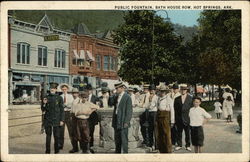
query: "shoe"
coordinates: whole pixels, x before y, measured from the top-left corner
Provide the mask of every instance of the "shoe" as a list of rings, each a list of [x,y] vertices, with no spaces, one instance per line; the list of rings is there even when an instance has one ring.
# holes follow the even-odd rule
[[[58,150],[53,153],[57,154],[59,153],[59,150]]]
[[[63,146],[59,146],[58,148],[59,150],[63,150]]]
[[[93,149],[91,148],[89,149],[92,154],[94,154],[95,153]]]
[[[46,154],[50,154],[50,151],[46,150],[45,153]]]
[[[70,153],[75,153],[79,151],[77,150],[75,150],[73,149],[68,152]]]
[[[181,149],[183,147],[178,146],[176,148],[175,146],[175,151],[177,151]]]
[[[189,147],[186,147],[186,150],[191,151],[193,150]]]

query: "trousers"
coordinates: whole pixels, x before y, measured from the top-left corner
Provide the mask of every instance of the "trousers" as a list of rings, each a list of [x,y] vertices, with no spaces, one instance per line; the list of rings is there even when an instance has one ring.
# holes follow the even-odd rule
[[[123,150],[123,153],[128,153],[128,128],[125,128],[121,129],[114,129],[115,135],[115,152],[117,153],[121,153]]]
[[[178,122],[176,123],[177,129],[177,142],[178,146],[182,147],[182,133],[184,129],[185,135],[185,139],[186,145],[184,146],[189,147],[190,147],[190,126],[188,125],[186,125],[182,122]]]
[[[68,131],[71,143],[74,148],[74,144],[72,140],[73,133],[72,126],[72,119],[70,111],[64,111],[65,115],[65,123],[64,125],[60,127],[60,131],[59,144],[59,148],[63,148],[64,144],[65,127],[66,124]]]
[[[46,140],[46,153],[50,153],[51,149],[50,150],[51,140],[52,131],[53,131],[54,141],[54,149],[55,153],[58,153],[59,152],[59,148],[58,143],[59,145],[58,141],[59,143],[59,133],[60,133],[59,131],[60,127],[58,126],[45,126]]]

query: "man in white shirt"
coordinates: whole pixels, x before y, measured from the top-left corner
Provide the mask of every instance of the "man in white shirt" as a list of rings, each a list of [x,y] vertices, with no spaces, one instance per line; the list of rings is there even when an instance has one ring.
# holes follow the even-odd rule
[[[149,102],[148,111],[149,109],[149,115],[148,119],[149,123],[149,130],[148,128],[149,136],[149,147],[154,147],[152,146],[156,147],[155,144],[155,137],[154,128],[156,127],[154,127],[156,119],[157,107],[158,97],[155,92],[156,90],[156,88],[154,84],[151,84],[149,88],[150,93]]]
[[[168,90],[168,88],[164,85],[163,85],[159,87],[160,94],[157,105],[158,112],[157,110],[156,125],[157,134],[156,132],[157,145],[160,152],[161,153],[172,153],[171,131],[171,128],[174,124],[175,118],[174,114],[173,101],[170,97],[166,95],[166,93]]]
[[[135,105],[135,99],[134,88],[133,87],[129,87],[128,90],[130,96],[132,101],[132,106],[134,109]]]
[[[72,120],[71,115],[70,113],[73,101],[74,100],[72,95],[70,94],[68,94],[69,86],[66,84],[62,84],[60,87],[63,93],[61,96],[63,100],[64,111],[65,117],[65,123],[62,127],[61,125],[60,132],[59,145],[59,149],[63,149],[64,144],[64,140],[65,124],[66,124],[68,130],[69,136],[73,147],[72,138]]]

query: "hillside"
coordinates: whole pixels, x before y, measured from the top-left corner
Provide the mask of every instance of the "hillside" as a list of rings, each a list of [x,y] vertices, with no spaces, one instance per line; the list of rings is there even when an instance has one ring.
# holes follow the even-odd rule
[[[62,10],[58,11],[54,10],[47,11],[35,10],[26,11],[20,10],[16,10],[14,11],[10,11],[9,14],[20,20],[36,24],[39,22],[44,15],[46,13],[50,19],[52,24],[57,28],[69,31],[74,28],[75,25],[84,22],[82,23],[86,24],[91,33],[102,32],[109,30],[115,29],[118,25],[124,23],[123,18],[124,12],[122,11],[114,11],[102,10],[97,12],[97,11],[86,10],[82,11],[78,10],[72,11],[67,10],[63,11]],[[189,27],[178,24],[174,24],[174,28],[176,33],[183,36],[184,38],[184,43],[192,38],[192,36],[196,31],[197,33],[197,26]]]

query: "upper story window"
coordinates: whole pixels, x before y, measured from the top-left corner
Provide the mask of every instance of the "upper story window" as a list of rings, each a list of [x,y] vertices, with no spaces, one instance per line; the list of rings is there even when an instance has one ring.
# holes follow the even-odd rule
[[[17,63],[28,64],[30,64],[30,45],[27,43],[19,42],[21,43],[17,43]]]
[[[100,70],[101,68],[101,57],[102,56],[98,55],[96,57],[96,66],[97,70]]]
[[[43,46],[38,46],[38,65],[43,66],[47,66],[47,60],[48,52],[47,47]]]
[[[60,49],[56,49],[55,51],[54,60],[54,67],[65,68],[66,60],[66,55],[65,51]]]
[[[104,71],[108,71],[109,69],[110,60],[109,56],[104,56],[104,63],[103,67]]]

